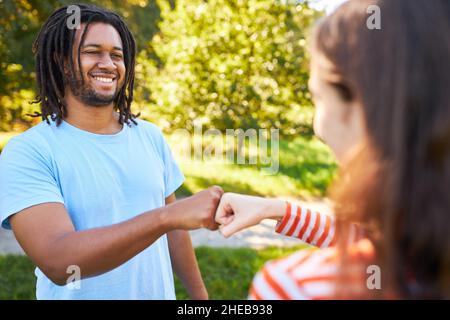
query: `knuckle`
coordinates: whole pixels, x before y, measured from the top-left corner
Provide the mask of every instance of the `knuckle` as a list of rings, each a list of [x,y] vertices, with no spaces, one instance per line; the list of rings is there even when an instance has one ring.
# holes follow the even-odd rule
[[[224,192],[222,188],[220,186],[214,185],[212,188],[215,193],[223,194]]]

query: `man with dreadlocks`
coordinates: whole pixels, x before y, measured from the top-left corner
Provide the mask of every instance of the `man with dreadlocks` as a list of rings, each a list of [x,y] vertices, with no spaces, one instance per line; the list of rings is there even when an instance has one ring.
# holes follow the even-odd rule
[[[36,265],[37,287],[37,299],[175,299],[172,266],[193,299],[206,299],[208,295],[202,280],[187,230],[203,227],[213,230],[218,228],[213,216],[223,191],[218,187],[212,187],[175,203],[174,191],[183,183],[184,178],[174,160],[161,132],[151,123],[138,119],[130,110],[133,92],[135,57],[135,42],[127,26],[117,14],[91,5],[78,5],[80,16],[80,29],[69,29],[67,7],[56,10],[44,24],[34,44],[38,93],[36,102],[40,103],[41,112],[37,113],[44,121],[11,140],[5,148],[0,158],[0,217],[3,228],[12,228],[19,243]]]

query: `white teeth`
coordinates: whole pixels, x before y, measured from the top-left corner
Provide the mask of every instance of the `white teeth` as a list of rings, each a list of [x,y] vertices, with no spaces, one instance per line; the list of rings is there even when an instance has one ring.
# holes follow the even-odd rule
[[[110,83],[114,80],[110,78],[98,77],[94,77],[96,80],[107,83]]]

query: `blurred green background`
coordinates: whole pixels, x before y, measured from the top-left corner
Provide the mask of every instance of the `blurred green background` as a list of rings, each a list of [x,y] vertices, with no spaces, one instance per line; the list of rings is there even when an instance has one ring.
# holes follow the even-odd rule
[[[286,196],[305,199],[324,197],[336,170],[335,161],[328,148],[313,136],[312,121],[314,111],[308,89],[308,63],[307,40],[311,27],[325,13],[312,8],[310,1],[270,0],[128,0],[83,1],[103,6],[121,14],[131,29],[136,39],[138,50],[133,113],[140,112],[142,118],[157,124],[164,132],[186,177],[186,182],[177,193],[178,197],[187,196],[213,184],[220,185],[227,191],[274,197]],[[44,21],[56,8],[74,2],[62,0],[0,0],[0,152],[10,138],[36,124],[41,120],[25,115],[39,110],[38,105],[29,103],[36,97],[34,59],[31,50],[32,43]],[[204,130],[215,128],[223,132],[227,129],[268,129],[275,128],[280,130],[279,169],[275,175],[262,175],[261,164],[218,163],[182,155],[183,143],[172,133],[180,128],[192,131],[199,124]],[[212,299],[245,299],[252,276],[267,259],[285,255],[295,249],[269,248],[261,251],[248,248],[238,249],[197,248],[196,253]],[[0,299],[34,298],[34,281],[33,266],[27,257],[6,255],[0,257]],[[180,299],[187,296],[177,280],[177,294]],[[229,272],[226,277],[218,276],[218,270]]]

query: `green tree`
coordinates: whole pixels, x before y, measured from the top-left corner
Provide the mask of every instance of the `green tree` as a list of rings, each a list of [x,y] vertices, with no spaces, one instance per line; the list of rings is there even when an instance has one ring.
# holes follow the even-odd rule
[[[138,60],[138,80],[146,84],[138,93],[140,103],[151,97],[143,110],[143,116],[158,121],[165,129],[184,128],[191,129],[196,122],[223,130],[227,128],[279,128],[284,134],[293,134],[310,130],[311,116],[311,102],[307,87],[308,73],[305,40],[310,25],[322,14],[310,8],[307,2],[297,2],[266,0],[178,0],[173,8],[163,1],[159,2],[162,19],[159,25],[160,30],[150,42],[148,51],[142,52]],[[159,63],[147,58],[149,52],[156,53]]]

